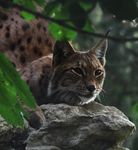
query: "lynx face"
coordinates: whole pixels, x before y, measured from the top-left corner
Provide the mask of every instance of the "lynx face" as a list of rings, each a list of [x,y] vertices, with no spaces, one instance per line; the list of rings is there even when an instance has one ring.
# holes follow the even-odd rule
[[[105,72],[104,68],[105,62],[105,55],[107,47],[107,42],[106,40],[102,40],[91,50],[87,52],[75,52],[74,50],[69,43],[65,42],[58,42],[55,44],[53,60],[53,72],[48,88],[48,96],[51,97],[51,101],[53,100],[54,103],[58,103],[63,102],[73,105],[82,105],[90,102],[94,100],[99,93],[100,93],[102,89],[105,76]]]

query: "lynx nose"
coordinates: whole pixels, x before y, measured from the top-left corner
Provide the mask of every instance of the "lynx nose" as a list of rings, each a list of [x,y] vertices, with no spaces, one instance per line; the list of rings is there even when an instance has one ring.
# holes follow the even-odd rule
[[[94,85],[90,84],[89,85],[88,83],[87,88],[90,92],[92,92],[96,89]]]

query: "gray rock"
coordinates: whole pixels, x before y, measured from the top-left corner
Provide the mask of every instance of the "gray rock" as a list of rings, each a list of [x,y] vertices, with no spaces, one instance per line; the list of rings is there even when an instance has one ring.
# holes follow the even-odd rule
[[[5,139],[10,140],[12,136],[11,129],[12,131],[12,126],[8,125],[6,121],[0,116],[0,143],[6,142],[5,141]],[[11,134],[10,135],[10,133],[11,133]]]
[[[25,149],[23,147],[25,146],[24,143],[25,139],[29,136],[27,136],[27,131],[23,129],[19,128],[16,128],[9,124],[0,116],[0,150],[16,150],[16,149],[20,150],[17,148],[22,147],[22,148],[19,149],[21,150]]]
[[[5,150],[9,149],[9,145],[6,144],[11,140],[13,136],[13,131],[12,133],[13,129],[12,131],[13,127],[10,125],[0,116],[0,147],[4,148],[2,149]]]
[[[122,146],[123,141],[131,135],[135,129],[135,125],[131,122],[129,120],[123,113],[114,107],[105,106],[98,103],[94,102],[90,104],[83,106],[71,106],[64,104],[53,105],[51,104],[41,106],[46,118],[45,124],[38,130],[31,132],[27,141],[27,145],[26,150],[126,150]]]
[[[61,150],[61,149],[55,146],[42,146],[38,145],[40,146],[32,146],[28,148],[25,149],[28,150],[28,149],[31,150]]]

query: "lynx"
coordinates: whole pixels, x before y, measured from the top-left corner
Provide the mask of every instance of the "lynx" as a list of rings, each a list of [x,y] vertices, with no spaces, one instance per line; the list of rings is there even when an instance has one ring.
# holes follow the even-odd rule
[[[5,13],[1,12],[0,33],[0,42],[1,46],[0,51],[4,52],[12,61],[16,66],[22,77],[28,84],[39,105],[43,104],[52,103],[66,103],[70,105],[83,105],[94,101],[97,96],[101,92],[105,76],[105,68],[104,70],[105,62],[105,58],[107,47],[107,40],[103,39],[94,46],[91,50],[84,52],[76,51],[69,42],[65,41],[60,41],[54,42],[51,37],[47,32],[47,22],[40,19],[26,23],[19,15],[18,10],[13,10],[9,13]]]
[[[71,45],[69,43],[65,42],[58,42],[55,44],[53,60],[53,68],[54,68],[48,87],[48,96],[56,103],[60,102],[64,102],[68,103],[72,105],[82,105],[90,102],[93,101],[100,92],[102,89],[103,84],[105,76],[105,72],[104,68],[105,62],[105,54],[107,46],[107,45],[106,41],[101,41],[97,46],[93,48],[89,51],[84,53],[79,52],[75,52]]]
[[[51,55],[43,57],[29,65],[29,70],[35,72],[40,69],[42,72],[38,75],[34,74],[27,80],[28,74],[27,67],[23,72],[24,79],[27,81],[38,102],[38,104],[47,103],[66,103],[72,105],[83,105],[95,100],[96,96],[100,93],[102,89],[105,76],[105,68],[104,70],[105,62],[105,57],[107,46],[107,40],[101,40],[98,44],[89,51],[85,52],[81,52],[75,51],[68,41],[56,41],[53,52],[53,56]],[[41,65],[37,62],[41,62]]]

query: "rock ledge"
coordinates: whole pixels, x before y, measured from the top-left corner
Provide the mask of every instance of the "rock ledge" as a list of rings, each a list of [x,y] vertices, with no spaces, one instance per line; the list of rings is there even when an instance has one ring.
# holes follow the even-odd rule
[[[27,140],[27,145],[26,150],[128,150],[122,147],[123,141],[129,137],[133,133],[135,129],[135,125],[120,111],[117,108],[103,105],[95,102],[91,103],[82,107],[78,106],[71,106],[64,104],[53,105],[51,104],[41,106],[42,109],[46,118],[46,121],[42,127],[38,130],[31,132]]]

